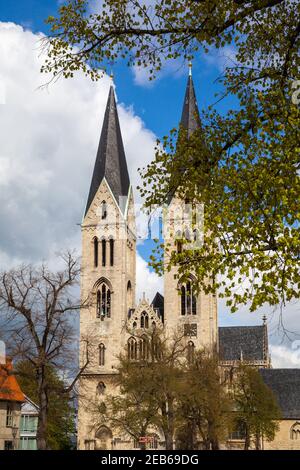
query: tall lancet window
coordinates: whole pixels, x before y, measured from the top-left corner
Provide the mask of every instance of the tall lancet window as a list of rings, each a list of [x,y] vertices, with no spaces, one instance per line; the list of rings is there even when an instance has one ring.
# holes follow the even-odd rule
[[[185,286],[181,286],[181,315],[186,315],[186,290]]]
[[[189,341],[187,345],[187,360],[189,364],[192,364],[194,362],[195,350],[195,346],[193,342],[194,341]]]
[[[139,359],[143,361],[144,359],[144,361],[148,359],[149,359],[149,344],[147,336],[143,335],[139,342]]]
[[[106,240],[103,239],[101,242],[102,246],[102,266],[105,267],[106,265]]]
[[[99,364],[100,366],[104,366],[105,364],[105,349],[106,349],[104,344],[102,342],[99,346]]]
[[[104,320],[105,317],[110,318],[111,314],[111,292],[108,286],[104,283],[102,283],[99,288],[97,292],[97,317],[102,319],[100,320]]]
[[[128,340],[127,347],[128,345],[128,359],[131,360],[137,360],[138,358],[138,351],[137,342],[135,338],[134,337],[130,337]]]
[[[180,289],[181,297],[181,315],[196,315],[197,313],[197,302],[195,293],[193,287],[192,283],[189,279],[186,284],[181,285]]]
[[[148,312],[142,312],[141,317],[141,322],[140,320],[141,328],[149,329],[147,328],[149,328],[149,317],[147,313]]]
[[[101,206],[101,219],[103,220],[107,218],[107,205],[106,201],[102,201]]]
[[[94,257],[94,267],[98,267],[98,244],[99,242],[97,237],[94,237],[93,241]]]
[[[112,239],[109,240],[110,248],[110,266],[113,266],[114,264],[114,240]]]

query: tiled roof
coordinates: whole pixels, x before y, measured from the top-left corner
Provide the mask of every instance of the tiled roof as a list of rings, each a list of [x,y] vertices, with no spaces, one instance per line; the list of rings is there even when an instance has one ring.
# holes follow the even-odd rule
[[[25,401],[25,397],[18,383],[16,377],[12,373],[12,363],[8,360],[6,364],[0,364],[0,400],[24,402]]]
[[[96,160],[85,213],[86,215],[93,200],[104,177],[105,177],[118,204],[120,197],[127,197],[129,191],[130,183],[125,154],[120,127],[113,85],[111,86],[107,103]]]
[[[249,326],[219,327],[219,353],[221,361],[234,361],[243,359],[245,361],[261,361],[265,360],[265,344],[266,339],[265,326]]]
[[[184,101],[181,119],[181,124],[183,128],[187,130],[188,137],[197,129],[201,128],[201,124],[197,102],[193,82],[191,74],[188,78],[188,81]]]
[[[160,318],[161,318],[162,322],[164,321],[164,298],[158,291],[152,301],[151,306],[152,304],[153,308],[158,310]]]
[[[260,369],[260,372],[265,383],[273,392],[278,402],[284,419],[300,419],[300,369]]]

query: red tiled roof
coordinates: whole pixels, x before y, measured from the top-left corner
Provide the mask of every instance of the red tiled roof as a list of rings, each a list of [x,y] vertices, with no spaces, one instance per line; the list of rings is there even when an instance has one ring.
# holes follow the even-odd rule
[[[15,376],[11,372],[13,367],[11,361],[7,360],[6,364],[0,364],[0,400],[11,401],[16,401],[21,402],[25,401],[25,397],[17,381]]]

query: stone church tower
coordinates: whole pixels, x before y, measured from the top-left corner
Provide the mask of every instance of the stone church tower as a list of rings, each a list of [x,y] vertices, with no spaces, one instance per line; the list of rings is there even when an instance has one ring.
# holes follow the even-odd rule
[[[193,274],[189,281],[183,284],[176,277],[176,267],[164,274],[164,285],[165,297],[157,293],[151,303],[145,297],[135,306],[136,268],[136,244],[134,204],[119,122],[113,86],[111,86],[107,103],[99,145],[87,203],[82,225],[82,250],[81,301],[83,305],[80,314],[80,363],[82,368],[89,361],[80,380],[80,390],[78,424],[78,449],[132,448],[134,444],[129,438],[98,423],[94,419],[93,406],[98,403],[105,404],[105,396],[118,393],[116,385],[116,366],[118,362],[118,356],[126,347],[129,356],[132,360],[145,359],[147,348],[143,339],[147,329],[157,326],[164,329],[167,337],[172,337],[174,331],[185,334],[187,346],[187,358],[200,346],[215,347],[217,343],[217,305],[215,296],[202,294],[196,296],[193,292]],[[182,114],[181,123],[186,130],[188,136],[201,125],[192,78],[190,74],[188,81]],[[175,193],[170,201],[168,212],[172,213],[174,206],[182,204]],[[170,231],[170,239],[165,241],[177,249],[175,234]]]
[[[78,426],[78,449],[106,448],[111,439],[110,430],[104,428],[97,432],[93,423],[91,406],[98,396],[113,387],[117,358],[125,344],[125,327],[128,311],[134,308],[135,301],[136,239],[133,195],[129,177],[121,133],[113,86],[111,85],[108,98],[98,150],[85,213],[82,224],[82,261],[81,284],[81,301],[84,305],[80,313],[80,362],[83,367],[88,356],[89,362],[80,381],[80,390]]]
[[[186,337],[187,347],[187,356],[192,357],[194,350],[201,347],[212,348],[217,348],[218,340],[217,300],[215,295],[210,294],[208,295],[202,292],[197,296],[193,291],[193,274],[191,273],[189,282],[181,283],[177,276],[177,271],[176,267],[172,267],[170,271],[165,270],[164,279],[164,304],[165,326],[166,332],[170,337],[175,332]],[[190,231],[189,223],[191,220],[193,209],[191,204],[187,201],[182,201],[176,197],[176,191],[168,204],[168,212],[166,220],[168,227],[164,232],[166,245],[170,245],[170,250],[182,250],[181,243],[178,243],[178,238],[186,237],[186,231]],[[201,123],[196,98],[190,66],[190,69],[184,101],[181,119],[181,126],[186,130],[187,138],[197,129],[201,128]],[[176,229],[179,229],[179,237]],[[198,237],[202,234],[197,233]],[[169,255],[165,253],[166,258]]]

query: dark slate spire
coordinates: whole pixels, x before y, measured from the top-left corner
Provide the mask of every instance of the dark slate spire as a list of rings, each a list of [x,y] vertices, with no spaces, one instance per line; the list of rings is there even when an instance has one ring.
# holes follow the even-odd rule
[[[183,128],[187,130],[188,136],[189,137],[193,131],[201,127],[201,123],[199,113],[195,92],[192,77],[191,68],[191,64],[189,64],[189,74],[185,96],[184,101],[183,109],[181,119],[181,124]]]
[[[90,206],[103,179],[105,177],[118,204],[120,196],[127,196],[128,194],[130,183],[126,160],[122,138],[117,110],[113,85],[111,85],[108,98],[98,150],[91,184],[85,214],[86,215]]]

